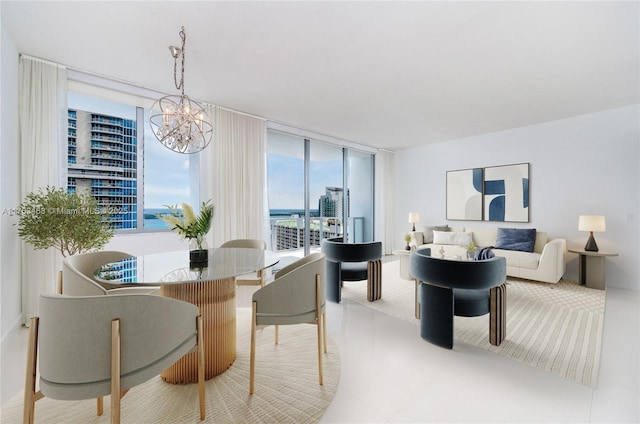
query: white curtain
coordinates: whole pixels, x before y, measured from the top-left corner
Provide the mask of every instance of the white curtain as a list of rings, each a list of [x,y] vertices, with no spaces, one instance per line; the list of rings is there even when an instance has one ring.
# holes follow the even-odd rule
[[[22,55],[19,64],[19,135],[20,157],[20,189],[21,201],[29,193],[48,185],[65,187],[66,169],[66,131],[67,127],[66,82],[66,69],[59,65]],[[31,316],[37,315],[38,299],[41,294],[55,292],[58,272],[61,268],[61,254],[53,248],[45,250],[34,250],[32,246],[22,242],[21,255],[22,283],[22,302],[23,322],[26,324]]]
[[[266,171],[266,122],[262,119],[231,111],[218,107],[208,106],[208,112],[214,123],[214,139],[211,145],[200,154],[200,190],[201,200],[212,199],[215,208],[212,229],[210,235],[211,247],[216,247],[226,240],[241,238],[264,239],[264,206],[263,193]]]
[[[375,184],[376,190],[376,230],[377,238],[382,242],[383,254],[390,255],[393,253],[394,239],[394,232],[393,228],[394,224],[393,214],[395,201],[394,200],[394,156],[393,152],[380,149],[376,155],[376,180]]]

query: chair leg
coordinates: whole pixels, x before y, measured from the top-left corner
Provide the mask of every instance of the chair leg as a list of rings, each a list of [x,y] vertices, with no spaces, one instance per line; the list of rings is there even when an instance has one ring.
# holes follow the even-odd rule
[[[277,325],[275,325],[274,338],[275,336],[275,345],[278,345],[279,341],[279,326]]]
[[[323,386],[323,378],[322,355],[322,332],[323,334],[322,325],[322,315],[323,317],[321,298],[322,300],[322,283],[320,275],[316,275],[316,313],[317,335],[317,340],[319,376],[319,384]],[[326,343],[325,348],[326,350]]]
[[[381,299],[382,286],[381,288],[382,276],[382,265],[381,258],[377,260],[369,261],[367,267],[367,300],[371,302]]]
[[[506,298],[507,294],[506,289],[506,284],[501,285],[490,290],[490,344],[497,346],[499,346],[506,337]]]
[[[449,288],[430,285],[423,283],[420,292],[421,313],[420,324],[420,334],[423,339],[431,343],[445,348],[452,349],[453,345],[454,303],[453,290]]]
[[[103,397],[98,397],[96,400],[96,404],[97,416],[102,416],[104,412],[104,401]]]
[[[121,368],[121,351],[120,328],[120,323],[119,319],[114,319],[112,322],[111,364],[111,424],[120,424],[120,410],[121,388],[120,380]]]
[[[196,322],[197,331],[198,355],[198,375],[199,393],[200,415],[200,420],[204,420],[206,412],[205,409],[205,389],[204,385],[205,381],[204,343],[203,332],[203,319],[201,315],[198,315]]]
[[[254,392],[255,364],[256,332],[256,322],[257,318],[256,316],[257,310],[257,306],[255,300],[252,304],[252,310],[251,333],[250,358],[250,382],[249,393],[251,396]]]
[[[33,424],[34,420],[36,393],[37,354],[38,342],[38,337],[39,317],[31,317],[30,322],[28,340],[26,374],[24,392],[24,401],[23,424]]]

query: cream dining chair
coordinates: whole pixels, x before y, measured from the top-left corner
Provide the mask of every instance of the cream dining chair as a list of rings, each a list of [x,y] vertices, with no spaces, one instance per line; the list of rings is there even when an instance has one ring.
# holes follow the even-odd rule
[[[44,295],[40,297],[39,317],[33,317],[30,321],[24,401],[24,423],[32,424],[34,420],[35,402],[45,396],[56,400],[79,400],[97,398],[97,415],[103,415],[103,396],[111,394],[111,423],[120,423],[120,399],[132,388],[158,375],[187,353],[197,351],[200,413],[200,420],[205,419],[204,352],[202,322],[198,307],[190,303],[166,297],[145,294],[82,296]],[[36,392],[37,370],[39,374],[40,391]]]
[[[319,385],[323,385],[322,352],[322,344],[327,353],[325,302],[325,278],[326,266],[325,255],[321,253],[314,253],[300,259],[277,272],[274,281],[253,293],[251,329],[250,366],[250,394],[254,394],[256,335],[257,326],[275,325],[275,344],[278,345],[278,325],[288,325],[304,323],[317,324]]]
[[[78,254],[63,259],[62,268],[62,282],[61,293],[66,295],[75,296],[84,296],[114,294],[137,293],[155,294],[159,292],[159,287],[154,286],[124,287],[119,284],[112,284],[100,281],[96,279],[93,273],[99,267],[103,265],[132,257],[128,253],[117,251],[98,251]]]
[[[266,250],[267,245],[265,241],[254,239],[236,239],[227,241],[220,245],[220,248],[249,248]],[[259,286],[263,287],[265,284],[265,270],[261,270],[256,273],[246,274],[237,276],[235,280],[237,286]]]

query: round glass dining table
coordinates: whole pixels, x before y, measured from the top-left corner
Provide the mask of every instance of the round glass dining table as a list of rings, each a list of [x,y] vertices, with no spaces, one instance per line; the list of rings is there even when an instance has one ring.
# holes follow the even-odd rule
[[[245,274],[257,272],[261,275],[264,270],[276,264],[280,257],[272,251],[246,248],[217,248],[208,250],[208,260],[204,262],[190,262],[189,251],[177,251],[135,256],[101,266],[93,272],[97,280],[122,286],[159,286],[161,295],[178,299],[192,303],[198,306],[203,319],[203,330],[205,361],[205,378],[210,379],[228,369],[233,363],[236,357],[236,290],[235,277]],[[163,381],[180,384],[197,382],[197,357],[194,352],[186,355],[161,374]]]

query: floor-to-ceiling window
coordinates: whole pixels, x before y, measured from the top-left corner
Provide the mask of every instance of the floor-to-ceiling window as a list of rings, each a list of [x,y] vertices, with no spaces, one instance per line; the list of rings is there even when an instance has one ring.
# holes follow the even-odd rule
[[[268,221],[270,249],[300,257],[320,249],[321,239],[332,237],[345,237],[352,242],[371,241],[374,237],[373,188],[374,174],[372,153],[362,152],[339,145],[269,130],[267,141],[267,179],[269,211]]]

